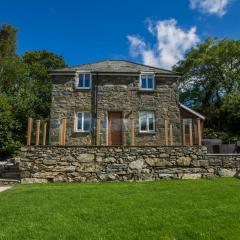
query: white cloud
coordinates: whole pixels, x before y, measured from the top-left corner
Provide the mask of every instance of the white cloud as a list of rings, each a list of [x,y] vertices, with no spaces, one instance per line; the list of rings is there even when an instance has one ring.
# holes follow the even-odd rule
[[[130,43],[130,53],[133,57],[140,56],[145,64],[165,68],[169,69],[180,60],[182,59],[186,51],[195,46],[199,42],[199,38],[196,33],[196,27],[193,27],[189,30],[184,30],[177,26],[177,22],[174,18],[169,20],[159,21],[155,22],[151,21],[148,21],[148,31],[157,39],[156,43],[152,46],[143,39],[135,35],[131,35],[127,36]]]
[[[231,0],[190,0],[190,7],[193,9],[197,9],[204,13],[216,15],[220,17],[221,17],[226,14],[227,10],[227,6],[229,5],[230,1]]]

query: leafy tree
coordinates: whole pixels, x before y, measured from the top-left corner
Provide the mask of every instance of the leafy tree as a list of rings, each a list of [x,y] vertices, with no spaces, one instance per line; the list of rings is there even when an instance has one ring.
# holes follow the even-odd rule
[[[50,111],[51,96],[52,84],[51,79],[49,75],[49,70],[65,67],[66,65],[64,61],[63,57],[59,56],[55,54],[44,50],[45,51],[30,51],[26,52],[23,56],[23,61],[28,65],[30,73],[30,77],[34,84],[34,90],[33,90],[35,94],[38,98],[38,100],[35,104],[35,113],[41,116],[46,117],[49,115]]]
[[[183,75],[180,86],[181,90],[180,100],[185,104],[190,106],[203,113],[207,118],[206,125],[212,129],[231,131],[239,134],[240,130],[239,124],[232,124],[238,120],[234,112],[236,107],[235,101],[237,101],[237,97],[240,93],[240,41],[236,40],[220,39],[207,39],[206,41],[194,48],[186,54],[185,59],[179,62],[173,69],[182,73]]]
[[[0,57],[12,57],[16,55],[16,35],[17,31],[15,28],[8,24],[4,24],[0,29]]]
[[[0,130],[0,136],[4,142],[0,142],[0,155],[11,152],[17,147],[19,142],[25,143],[26,135],[26,121],[29,116],[40,119],[48,117],[50,111],[51,95],[51,79],[49,75],[49,70],[57,68],[61,68],[65,66],[64,60],[62,57],[47,51],[31,51],[27,52],[22,56],[16,55],[16,29],[9,25],[3,25],[0,29],[0,94],[1,98],[0,100],[2,104],[0,110],[4,115],[0,116],[0,122],[3,121]],[[9,127],[5,127],[8,120],[9,122]],[[2,118],[8,119],[6,121],[1,119]],[[3,108],[6,103],[6,109]],[[17,122],[17,125],[12,124]]]
[[[0,94],[0,144],[0,155],[7,155],[13,152],[14,151],[20,146],[19,137],[16,133],[19,129],[19,125],[18,121],[14,118],[13,109],[10,102],[9,103],[8,97],[4,94]]]

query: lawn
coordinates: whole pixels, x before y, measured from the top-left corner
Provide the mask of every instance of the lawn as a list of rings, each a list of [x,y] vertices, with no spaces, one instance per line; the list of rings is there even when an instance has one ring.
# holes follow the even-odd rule
[[[15,239],[19,240],[28,239],[113,239],[192,239],[228,239],[240,239],[240,180],[232,178],[222,178],[213,180],[178,180],[151,182],[117,183],[71,184],[49,184],[19,185],[7,191],[0,193],[0,239]]]

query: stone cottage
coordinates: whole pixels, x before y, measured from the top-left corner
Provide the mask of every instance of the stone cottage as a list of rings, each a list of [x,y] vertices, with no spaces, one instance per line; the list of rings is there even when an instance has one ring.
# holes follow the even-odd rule
[[[88,64],[84,64],[74,67],[60,69],[52,71],[51,74],[53,81],[52,100],[50,122],[50,144],[55,145],[59,144],[59,137],[62,119],[66,119],[65,131],[66,133],[66,145],[129,145],[134,137],[134,145],[140,146],[165,144],[166,126],[172,126],[167,131],[171,137],[171,144],[178,145],[182,143],[182,123],[185,116],[180,116],[180,112],[187,112],[194,115],[194,112],[187,108],[181,111],[181,106],[179,102],[178,83],[179,74],[175,72],[128,61],[118,60],[109,60]],[[201,121],[205,118],[202,115],[198,115]]]

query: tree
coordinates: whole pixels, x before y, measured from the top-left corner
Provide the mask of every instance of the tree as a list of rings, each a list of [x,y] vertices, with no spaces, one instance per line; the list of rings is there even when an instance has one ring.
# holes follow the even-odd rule
[[[18,121],[14,118],[13,111],[13,109],[6,95],[0,93],[0,120],[1,118],[0,125],[0,155],[8,155],[16,150],[20,145],[19,137],[18,134],[16,134],[19,129],[19,125]]]
[[[230,96],[231,94],[238,95],[240,92],[240,41],[236,40],[220,39],[207,39],[206,41],[191,50],[186,54],[185,59],[179,62],[174,68],[174,70],[182,73],[183,75],[180,86],[181,90],[180,100],[185,104],[196,109],[197,110],[202,112],[207,118],[206,123],[208,127],[220,130],[224,129],[228,131],[239,133],[240,131],[239,126],[233,125],[231,123],[236,121],[236,117],[233,112],[229,113],[229,111],[234,111],[235,107],[233,107],[234,102]],[[231,118],[227,119],[226,114],[231,115]]]
[[[2,140],[0,138],[0,155],[11,153],[15,150],[19,142],[24,143],[26,138],[26,123],[27,117],[31,117],[41,119],[45,118],[49,116],[51,99],[51,87],[52,89],[51,79],[49,75],[49,70],[57,68],[61,68],[66,66],[62,57],[47,51],[31,51],[27,52],[22,56],[16,55],[16,29],[9,25],[3,25],[0,29],[0,110],[0,136]],[[6,126],[7,122],[9,123],[9,127]]]
[[[0,29],[0,57],[6,58],[7,57],[12,57],[16,55],[16,35],[17,31],[15,28],[8,24],[4,24]]]
[[[66,67],[63,57],[50,52],[43,50],[45,51],[30,51],[26,52],[23,56],[24,63],[28,65],[30,73],[30,77],[34,84],[34,92],[37,97],[38,95],[38,100],[35,106],[35,113],[43,117],[47,117],[49,115],[50,111],[51,96],[52,84],[51,79],[49,75],[49,70]]]

